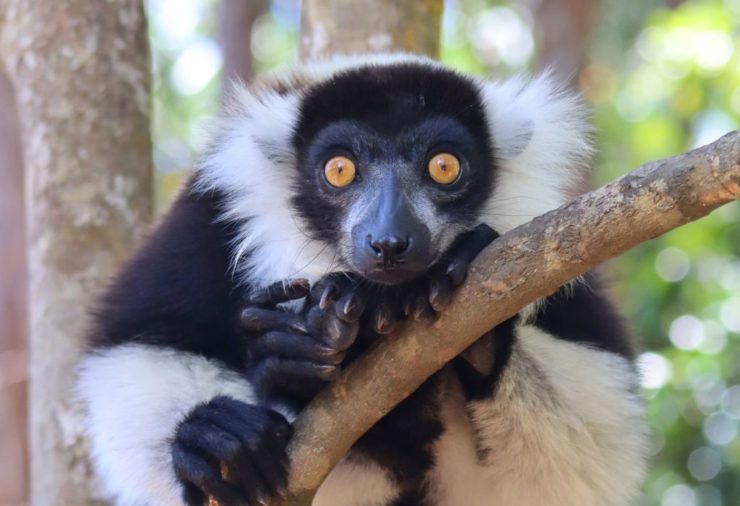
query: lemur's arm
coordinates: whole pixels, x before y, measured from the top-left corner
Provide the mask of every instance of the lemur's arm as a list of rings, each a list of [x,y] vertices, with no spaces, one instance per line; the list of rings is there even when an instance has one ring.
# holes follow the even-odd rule
[[[273,308],[276,303],[305,295],[298,291],[251,290],[253,300],[245,300],[250,286],[235,281],[229,252],[235,226],[218,218],[224,197],[216,192],[200,193],[189,187],[183,192],[161,224],[119,275],[95,312],[90,349],[81,363],[78,391],[88,410],[88,427],[95,464],[110,495],[120,503],[160,505],[203,504],[209,494],[225,504],[256,501],[280,492],[284,488],[286,463],[285,448],[291,429],[285,417],[274,409],[296,393],[281,387],[302,385],[301,395],[310,397],[329,378],[342,354],[337,348],[350,346],[357,328],[336,318],[335,303],[329,296],[322,311],[309,303],[301,316]],[[227,483],[221,476],[222,463],[229,470]],[[249,318],[257,313],[264,317],[258,325]],[[245,304],[249,307],[242,322],[239,317]],[[324,344],[325,335],[336,339]],[[333,297],[344,297],[340,290]]]

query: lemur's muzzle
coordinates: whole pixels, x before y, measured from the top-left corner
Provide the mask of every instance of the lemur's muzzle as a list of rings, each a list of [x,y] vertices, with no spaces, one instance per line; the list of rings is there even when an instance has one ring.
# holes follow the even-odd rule
[[[374,209],[370,212],[365,220],[354,227],[352,231],[353,241],[353,261],[356,267],[367,278],[385,284],[396,284],[414,278],[427,270],[431,259],[430,250],[430,230],[415,215],[407,198],[394,184],[390,184],[380,195]]]

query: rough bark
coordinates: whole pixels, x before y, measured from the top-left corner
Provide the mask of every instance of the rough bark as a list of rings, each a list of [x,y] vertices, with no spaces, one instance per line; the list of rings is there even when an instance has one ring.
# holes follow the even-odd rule
[[[0,504],[21,504],[27,502],[27,439],[25,430],[27,423],[27,383],[26,278],[23,179],[20,134],[12,88],[2,68],[0,68],[0,245],[0,341],[0,419],[4,420],[0,427]]]
[[[98,0],[4,0],[4,28],[0,42],[9,74],[14,82],[24,143],[28,232],[31,366],[30,416],[32,504],[46,506],[95,504],[98,496],[87,458],[87,447],[81,424],[81,409],[72,396],[75,366],[83,346],[87,308],[117,267],[150,218],[152,166],[148,116],[150,78],[149,55],[146,23],[141,0],[102,2]]]
[[[705,215],[721,205],[740,198],[740,131],[736,131],[709,145],[679,156],[647,164],[613,182],[505,234],[488,247],[475,261],[466,283],[461,287],[449,309],[433,324],[410,323],[400,333],[382,341],[344,371],[340,379],[321,392],[299,416],[290,448],[289,504],[307,504],[327,474],[358,438],[396,405],[414,391],[431,375],[464,350],[489,329],[515,314],[526,305],[557,290],[562,285],[605,261],[637,245]]]
[[[378,0],[371,2],[363,0],[303,0],[302,5],[300,53],[302,59],[310,59],[328,55],[364,52],[403,51],[437,57],[439,52],[439,41],[440,27],[443,4],[443,0],[418,0],[412,1]]]

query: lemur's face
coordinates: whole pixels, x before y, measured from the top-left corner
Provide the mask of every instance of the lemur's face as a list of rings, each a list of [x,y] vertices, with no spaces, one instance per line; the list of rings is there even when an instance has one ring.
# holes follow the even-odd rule
[[[397,67],[376,75],[348,72],[313,88],[305,96],[294,140],[300,174],[293,205],[308,222],[315,237],[333,246],[345,265],[370,280],[385,284],[397,284],[424,273],[440,256],[458,234],[478,224],[483,205],[493,189],[493,158],[488,129],[477,90],[467,81],[448,71],[431,69],[421,75],[417,69]]]

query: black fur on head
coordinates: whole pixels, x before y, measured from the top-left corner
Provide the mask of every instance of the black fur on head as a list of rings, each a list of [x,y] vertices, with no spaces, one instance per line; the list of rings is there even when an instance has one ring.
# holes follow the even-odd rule
[[[492,194],[494,157],[489,129],[477,82],[446,69],[421,62],[361,67],[341,72],[307,89],[303,95],[292,142],[297,158],[298,176],[295,183],[294,208],[306,220],[317,239],[335,246],[343,261],[366,277],[385,284],[399,283],[424,272],[459,233],[476,225],[486,200]],[[461,174],[454,183],[445,186],[434,182],[428,172],[429,159],[439,153],[451,153],[460,160]],[[354,162],[357,172],[355,181],[343,188],[335,188],[326,181],[323,170],[326,162],[336,156],[345,156]],[[373,240],[387,236],[410,242],[405,255],[399,262],[381,262],[375,258],[379,249],[370,245]]]

